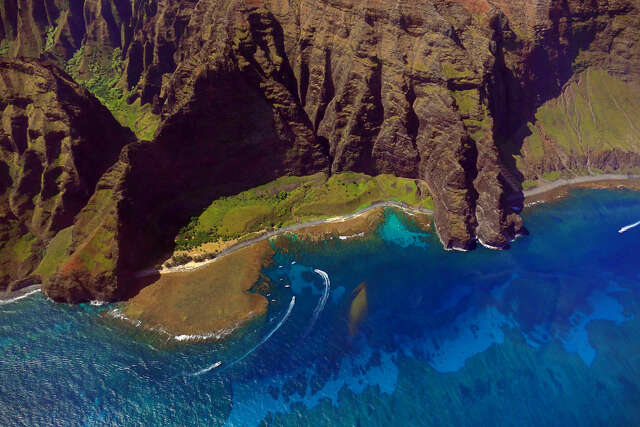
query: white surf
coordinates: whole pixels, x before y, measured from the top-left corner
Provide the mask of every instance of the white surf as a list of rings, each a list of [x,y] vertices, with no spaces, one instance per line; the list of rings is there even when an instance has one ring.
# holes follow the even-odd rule
[[[28,297],[31,295],[41,292],[40,288],[33,290],[24,294],[11,299],[5,300],[0,300],[0,306],[3,305],[10,304]]]

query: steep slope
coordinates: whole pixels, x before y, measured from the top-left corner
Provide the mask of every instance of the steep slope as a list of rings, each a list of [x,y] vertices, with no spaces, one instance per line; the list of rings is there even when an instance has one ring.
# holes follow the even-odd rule
[[[327,168],[327,161],[320,146],[313,144],[313,140],[280,137],[281,129],[268,103],[256,93],[256,88],[246,83],[242,74],[227,76],[205,73],[200,78],[208,83],[199,93],[201,98],[185,106],[181,114],[175,114],[162,125],[154,142],[139,142],[128,145],[122,152],[118,161],[97,185],[99,189],[78,217],[73,233],[85,236],[71,247],[71,256],[61,264],[56,275],[43,288],[52,299],[75,302],[94,297],[104,300],[122,299],[133,292],[131,279],[136,271],[154,261],[171,248],[177,231],[192,215],[205,209],[212,200],[270,181],[282,175],[305,175]],[[243,109],[227,110],[228,105],[239,102]],[[246,117],[253,119],[251,128],[246,126]]]
[[[425,180],[434,199],[436,228],[446,248],[472,248],[477,239],[490,246],[505,247],[524,228],[518,213],[522,203],[522,181],[534,180],[554,172],[596,173],[600,170],[628,171],[640,166],[639,108],[634,94],[640,84],[640,2],[636,0],[594,1],[560,0],[418,0],[360,2],[353,0],[163,0],[126,1],[80,0],[76,2],[33,0],[7,0],[2,9],[2,50],[8,55],[42,56],[58,62],[89,89],[124,123],[134,129],[140,139],[154,139],[129,145],[101,181],[91,201],[77,217],[69,258],[59,260],[61,268],[45,289],[57,299],[120,298],[127,294],[130,275],[170,249],[177,229],[219,196],[233,194],[287,174],[353,171],[374,175],[384,173]]]
[[[98,101],[54,65],[27,60],[0,60],[0,106],[1,112],[0,146],[0,291],[16,285],[15,281],[29,276],[42,257],[46,243],[60,231],[72,225],[76,215],[83,207],[93,192],[99,178],[115,161],[121,148],[132,139],[132,135],[118,124]]]
[[[516,153],[517,165],[529,184],[539,179],[548,179],[561,174],[581,175],[616,172],[639,172],[640,168],[640,87],[623,81],[599,69],[590,69],[576,76],[563,90],[560,96],[547,102],[536,112],[535,121],[527,124],[526,136],[520,153]]]

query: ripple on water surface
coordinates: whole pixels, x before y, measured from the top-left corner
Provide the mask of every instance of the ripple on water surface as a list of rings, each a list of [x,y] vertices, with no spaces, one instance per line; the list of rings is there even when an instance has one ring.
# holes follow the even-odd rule
[[[241,328],[231,339],[199,344],[169,343],[139,330],[120,328],[105,314],[114,307],[84,305],[73,307],[51,303],[38,293],[0,307],[0,420],[4,424],[101,424],[155,423],[254,425],[264,420],[276,425],[318,424],[330,419],[346,425],[429,424],[599,424],[636,424],[640,419],[637,399],[640,386],[638,303],[640,275],[635,255],[640,251],[640,227],[617,231],[636,220],[640,211],[640,194],[626,191],[581,190],[566,200],[529,209],[524,215],[532,236],[517,240],[510,251],[498,252],[482,249],[462,254],[443,251],[435,235],[417,229],[408,217],[387,209],[385,220],[371,238],[335,240],[312,247],[295,241],[274,255],[274,263],[262,271],[271,281],[268,315]],[[350,327],[350,311],[357,286],[366,281],[366,308],[355,333]]]

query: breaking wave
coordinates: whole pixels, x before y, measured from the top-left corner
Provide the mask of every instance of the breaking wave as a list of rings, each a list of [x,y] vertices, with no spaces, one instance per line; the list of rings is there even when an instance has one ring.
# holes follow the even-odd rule
[[[350,235],[340,235],[339,238],[341,240],[346,240],[355,238],[364,237],[365,233],[363,232],[359,233]]]
[[[3,305],[9,304],[23,299],[26,298],[31,295],[41,292],[41,290],[38,286],[38,288],[25,293],[16,297],[10,299],[4,300],[0,300],[0,306]]]
[[[203,341],[212,339],[219,340],[224,337],[229,335],[237,328],[234,327],[226,329],[222,329],[218,331],[205,334],[185,334],[173,336],[173,339],[177,341]]]

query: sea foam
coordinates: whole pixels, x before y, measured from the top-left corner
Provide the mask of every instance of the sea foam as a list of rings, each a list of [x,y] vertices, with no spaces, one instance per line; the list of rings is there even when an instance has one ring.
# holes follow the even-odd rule
[[[41,292],[41,288],[38,288],[21,295],[17,296],[17,297],[6,300],[0,300],[0,306],[16,302],[25,298],[26,298],[31,295]]]

